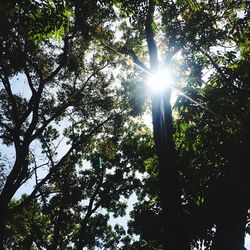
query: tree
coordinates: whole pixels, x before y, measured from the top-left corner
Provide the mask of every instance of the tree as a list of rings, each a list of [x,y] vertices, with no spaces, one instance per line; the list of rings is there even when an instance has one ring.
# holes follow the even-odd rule
[[[135,176],[136,168],[136,159],[128,159],[119,146],[120,142],[127,133],[133,134],[140,128],[129,122],[131,108],[128,104],[131,98],[124,87],[117,88],[123,78],[117,79],[109,72],[115,67],[114,54],[106,51],[106,47],[99,44],[99,42],[113,40],[113,31],[103,24],[114,17],[114,13],[105,6],[96,3],[90,6],[87,2],[80,6],[78,0],[67,3],[60,1],[11,1],[1,9],[5,19],[5,25],[1,26],[1,94],[1,142],[11,148],[14,154],[14,161],[9,170],[4,168],[0,195],[1,213],[0,219],[1,249],[22,247],[26,248],[71,249],[73,243],[79,250],[86,246],[92,248],[98,244],[109,246],[122,236],[124,230],[118,226],[113,229],[107,224],[111,213],[117,216],[125,214],[126,203],[120,201],[120,197],[127,198],[141,184]],[[23,184],[32,182],[36,183],[30,194],[17,201],[12,200],[16,192]],[[23,93],[20,93],[15,85],[15,81],[22,85]],[[85,165],[87,160],[91,166]],[[102,208],[103,212],[96,212]],[[30,215],[31,220],[26,221]],[[106,233],[110,238],[104,237]]]
[[[247,48],[249,31],[248,26],[249,16],[246,11],[250,5],[244,1],[235,2],[227,1],[222,2],[192,1],[167,2],[163,1],[140,1],[140,3],[126,2],[123,7],[129,9],[128,16],[135,19],[133,26],[145,32],[143,37],[141,32],[131,29],[130,42],[124,44],[133,48],[125,50],[141,68],[146,69],[139,60],[135,53],[143,49],[141,38],[146,39],[148,46],[148,55],[151,66],[157,67],[157,47],[154,39],[157,35],[157,30],[165,33],[165,41],[158,40],[165,49],[165,63],[172,62],[178,52],[182,56],[181,69],[186,75],[187,87],[181,91],[186,95],[181,98],[182,102],[178,104],[178,109],[181,113],[181,119],[178,119],[178,128],[175,139],[179,148],[179,153],[182,159],[188,156],[190,162],[187,171],[180,158],[179,163],[183,165],[179,170],[179,177],[183,183],[174,185],[172,184],[166,189],[168,194],[179,185],[184,189],[182,202],[188,206],[182,206],[188,214],[185,224],[194,219],[198,222],[207,213],[207,221],[195,228],[189,223],[189,240],[197,246],[197,239],[201,234],[209,249],[212,238],[214,249],[243,249],[247,210],[246,199],[247,184],[243,184],[248,172],[247,168],[240,169],[235,166],[245,166],[244,162],[248,162],[246,150],[248,137],[245,129],[248,125],[247,119],[248,115],[242,115],[244,121],[239,122],[236,113],[240,110],[248,111],[249,94],[247,90],[248,75],[246,71],[249,58],[249,52]],[[200,206],[207,206],[207,203],[203,205],[205,199],[202,192],[209,192],[209,197],[218,197],[218,187],[221,196],[226,193],[238,198],[233,206],[230,195],[216,204],[215,199],[210,205],[216,207],[215,211],[206,210],[200,214]],[[154,21],[154,15],[146,15],[152,12],[153,6],[157,7],[158,13],[162,21]],[[203,77],[204,71],[212,68],[212,75],[206,83]],[[227,155],[219,153],[218,147],[221,143],[226,145]],[[221,105],[221,101],[225,110],[226,119],[216,112]],[[235,113],[232,118],[228,113],[228,107],[234,107]],[[145,25],[150,18],[150,23],[155,29],[155,33]],[[178,174],[162,174],[164,182],[168,180],[167,175],[172,177]],[[173,199],[167,201],[175,208],[179,208]],[[201,169],[195,182],[195,168]],[[171,124],[171,110],[166,116]],[[235,137],[235,142],[229,147],[228,142]],[[234,148],[239,149],[241,153],[232,154]],[[161,203],[166,202],[167,198],[162,196]],[[172,144],[172,153],[168,154],[172,159],[174,148]],[[196,156],[190,153],[193,146]],[[176,214],[173,220],[179,225]],[[179,243],[172,243],[172,250]],[[167,145],[161,147],[167,152]],[[217,230],[214,238],[214,227],[215,225]],[[242,123],[242,128],[234,128]],[[155,125],[154,133],[159,130]],[[196,166],[196,157],[200,160]],[[171,132],[171,125],[166,132]],[[240,130],[240,134],[236,133],[235,129]],[[178,165],[172,164],[176,170]],[[165,190],[161,186],[161,194]],[[241,100],[238,105],[235,100]],[[155,135],[156,147],[158,141]],[[169,218],[174,214],[168,213]],[[177,192],[173,196],[177,199]],[[145,210],[145,207],[141,206],[141,210]],[[184,156],[181,151],[187,152]],[[191,120],[196,115],[196,120]],[[164,107],[170,107],[168,103]],[[173,240],[174,236],[168,236]],[[161,171],[158,176],[161,178]],[[224,138],[228,138],[226,143]],[[218,101],[213,100],[217,97]],[[161,166],[161,161],[158,153]]]
[[[172,114],[170,102],[171,93],[171,89],[167,89],[162,93],[151,94],[152,104],[153,130],[157,158],[158,156],[160,199],[162,213],[163,223],[162,227],[164,232],[164,240],[163,249],[187,249],[189,248],[187,240],[184,219],[184,215],[181,206],[181,192],[178,180],[178,175],[177,158],[173,136],[174,131],[172,119]],[[121,3],[121,10],[125,9],[132,20],[132,24],[143,31],[137,31],[129,37],[132,41],[127,41],[124,48],[121,49],[122,52],[131,56],[136,64],[149,74],[154,74],[159,68],[158,50],[155,37],[154,25],[156,25],[154,18],[156,5],[157,7],[156,1],[144,1],[132,2],[126,1]],[[147,46],[147,51],[149,59],[149,69],[139,60],[134,49],[139,47],[142,43],[143,39],[146,40]]]
[[[107,249],[115,249],[123,240],[125,233],[124,229],[118,225],[111,227],[108,220],[112,216],[116,217],[124,215],[126,207],[126,199],[130,196],[131,192],[140,187],[140,182],[135,176],[135,171],[140,168],[142,159],[138,159],[142,154],[137,150],[138,142],[134,139],[142,135],[143,127],[131,123],[123,143],[119,150],[120,153],[106,163],[103,162],[102,169],[99,168],[97,153],[89,153],[93,165],[86,169],[80,165],[75,165],[70,161],[61,168],[49,181],[41,190],[41,194],[27,205],[27,197],[24,197],[13,205],[9,205],[14,209],[7,220],[7,230],[5,243],[5,247],[14,249],[26,243],[26,239],[30,239],[30,243],[36,248],[57,249],[71,249],[87,247],[89,249],[96,247],[103,247]],[[106,162],[108,156],[102,151],[102,159]],[[135,128],[140,129],[135,135]],[[83,168],[79,173],[78,167]],[[126,243],[129,247],[130,241]],[[145,155],[147,151],[145,147]]]
[[[65,249],[100,246],[105,248],[156,249],[187,249],[204,245],[209,249],[239,249],[243,247],[248,203],[247,196],[249,171],[245,163],[249,161],[247,151],[249,142],[249,48],[249,13],[243,11],[249,7],[248,1],[153,1],[52,1],[11,1],[1,9],[5,20],[1,30],[1,119],[1,141],[15,151],[15,161],[9,171],[1,171],[1,186],[0,202],[2,209],[0,225],[2,233],[7,222],[7,233],[1,235],[4,246],[11,248],[23,246],[30,248]],[[143,112],[145,92],[138,98],[135,93],[141,93],[147,76],[154,73],[162,66],[175,65],[179,74],[178,81],[185,84],[176,106],[177,118],[173,118],[170,102],[171,89],[151,96],[155,149],[148,131],[144,126],[130,120],[131,116]],[[131,213],[131,220],[128,235],[119,225],[112,228],[109,224],[110,215],[124,215],[126,206],[121,197],[128,198],[133,191],[137,192],[138,201]],[[12,199],[16,191],[28,180],[34,180],[35,186],[31,193],[17,201]],[[13,79],[26,79],[25,96],[18,93],[13,84]],[[131,67],[124,61],[124,57],[131,57],[136,67]],[[141,240],[133,242],[133,232],[141,235]],[[210,70],[210,76],[205,81],[204,70]],[[139,178],[136,172],[144,173],[145,168],[148,173]],[[149,234],[151,226],[155,228],[155,234]],[[162,63],[159,59],[159,53],[165,56]],[[118,28],[122,34],[117,35],[114,30]],[[35,229],[40,232],[40,237],[34,234]],[[27,222],[27,216],[31,216],[32,220]],[[231,193],[236,201],[233,205]],[[150,224],[145,223],[145,218],[149,220]]]
[[[197,219],[205,218],[204,222],[197,225],[207,242],[209,250],[211,239],[207,241],[207,229],[213,235],[212,227],[216,226],[216,232],[213,240],[212,249],[242,249],[244,245],[246,219],[248,204],[246,194],[248,186],[244,180],[248,174],[246,153],[248,134],[245,129],[248,123],[247,114],[241,114],[248,110],[249,98],[247,91],[248,74],[245,66],[249,64],[249,54],[246,49],[248,28],[247,24],[248,16],[241,11],[248,7],[243,0],[236,6],[231,3],[223,3],[220,9],[226,9],[221,14],[216,6],[213,13],[212,6],[208,12],[203,11],[205,6],[200,5],[201,10],[196,15],[200,15],[204,13],[208,14],[207,18],[212,17],[218,22],[225,22],[220,28],[212,25],[209,39],[199,39],[200,43],[195,42],[195,46],[191,47],[185,58],[188,66],[191,70],[191,78],[185,91],[187,95],[201,103],[203,107],[182,99],[182,103],[179,107],[182,113],[179,126],[180,151],[186,152],[182,157],[190,159],[188,172],[183,174],[196,181],[198,186],[194,186],[193,180],[189,190],[190,208],[201,216]],[[206,84],[200,77],[203,69],[212,67],[213,71]],[[217,45],[216,52],[212,49]],[[220,46],[224,47],[223,52]],[[185,181],[189,182],[186,176]],[[205,214],[209,215],[204,218]]]
[[[247,195],[249,188],[246,179],[249,175],[249,170],[247,166],[248,158],[246,151],[248,147],[249,138],[248,129],[249,123],[248,119],[249,99],[248,86],[249,76],[247,68],[249,64],[249,54],[244,48],[249,38],[245,37],[248,27],[243,25],[247,21],[247,16],[237,19],[237,23],[241,23],[242,31],[241,36],[244,40],[236,44],[240,54],[238,56],[235,51],[230,51],[218,56],[214,55],[210,56],[211,62],[216,67],[216,71],[210,76],[209,81],[204,87],[195,86],[190,82],[190,92],[205,105],[208,109],[202,111],[197,107],[187,102],[182,102],[182,115],[180,144],[182,144],[181,151],[186,152],[183,157],[190,159],[189,168],[196,170],[188,172],[192,179],[198,179],[199,190],[192,190],[193,194],[192,197],[202,197],[202,204],[198,204],[199,209],[203,214],[207,213],[211,215],[207,219],[208,221],[202,224],[211,229],[216,224],[216,233],[213,242],[212,249],[242,249],[244,245],[245,229],[247,216],[247,212],[249,205]],[[213,114],[210,110],[219,110],[218,114]],[[188,142],[184,142],[185,138],[189,138]],[[238,36],[233,33],[233,37]]]

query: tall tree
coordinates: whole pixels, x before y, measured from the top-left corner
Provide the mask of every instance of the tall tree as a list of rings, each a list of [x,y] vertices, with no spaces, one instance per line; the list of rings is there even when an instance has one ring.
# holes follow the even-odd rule
[[[203,239],[207,237],[205,233],[208,228],[216,227],[216,231],[211,249],[243,249],[244,245],[245,229],[248,203],[246,196],[248,186],[244,179],[249,174],[246,165],[248,161],[246,151],[248,136],[245,129],[248,123],[247,112],[249,104],[249,94],[247,90],[249,76],[245,69],[249,62],[249,53],[246,49],[249,29],[247,25],[249,17],[246,11],[248,7],[246,2],[242,1],[237,3],[227,2],[212,4],[201,3],[196,5],[197,10],[186,15],[187,21],[196,26],[199,22],[194,23],[194,20],[200,20],[201,27],[189,37],[188,32],[184,38],[194,42],[195,46],[190,44],[184,55],[191,75],[186,91],[187,95],[201,103],[203,107],[182,98],[181,115],[179,139],[181,137],[181,151],[188,153],[183,156],[190,159],[186,180],[189,181],[197,179],[197,186],[191,188],[193,193],[190,205],[194,211],[202,211],[200,219],[207,215],[208,220],[198,226],[203,232]],[[210,69],[212,73],[206,82],[201,77],[204,70]],[[206,247],[210,249],[211,240]],[[201,29],[203,34],[197,35]],[[213,235],[213,230],[209,232]]]
[[[152,108],[153,131],[156,150],[156,154],[158,159],[160,198],[160,202],[162,210],[162,226],[164,233],[164,238],[163,249],[189,249],[189,245],[187,237],[186,226],[184,220],[184,213],[181,206],[181,192],[178,177],[178,171],[177,158],[173,136],[174,131],[172,119],[172,111],[170,102],[171,94],[171,88],[166,88],[162,93],[158,92],[153,92],[151,98]],[[160,66],[162,66],[158,58],[158,49],[156,39],[156,31],[154,27],[158,24],[155,20],[155,9],[157,5],[156,1],[152,0],[152,1],[125,2],[120,6],[128,11],[128,15],[131,15],[132,24],[141,29],[138,36],[140,40],[135,43],[138,48],[142,43],[142,39],[146,40],[148,57],[149,59],[149,68],[140,61],[134,50],[133,43],[133,34],[132,37],[132,42],[127,40],[127,44],[121,51],[129,55],[133,58],[135,64],[147,72],[147,77],[156,73]],[[171,56],[167,52],[167,56],[171,58]]]
[[[1,53],[0,72],[2,85],[0,90],[1,106],[1,142],[12,148],[15,158],[8,171],[1,169],[1,187],[0,202],[2,210],[0,224],[2,246],[13,248],[20,247],[31,248],[64,249],[100,246],[106,248],[119,247],[119,241],[124,244],[121,248],[141,249],[146,248],[187,249],[191,247],[213,249],[241,249],[244,244],[244,236],[248,204],[247,196],[249,171],[246,162],[250,162],[247,152],[249,145],[249,26],[249,13],[244,10],[250,7],[248,1],[156,1],[152,0],[128,1],[31,1],[10,1],[0,8],[5,21],[0,27]],[[172,65],[179,61],[180,80],[186,83],[176,105],[177,119],[173,119],[170,102],[171,92],[169,88],[161,93],[152,93],[153,134],[158,164],[152,149],[152,141],[144,127],[130,121],[130,116],[142,111],[141,102],[145,96],[137,97],[131,90],[141,93],[143,80],[150,74],[154,74],[161,66]],[[111,214],[124,215],[126,204],[120,201],[121,196],[127,198],[135,189],[140,199],[131,214],[130,232],[126,235],[121,227],[111,227],[108,221]],[[18,189],[32,178],[36,184],[30,195],[23,197],[18,201],[11,200]],[[133,70],[122,60],[129,55],[137,66]],[[151,235],[144,218],[149,219],[158,233]],[[136,173],[144,171],[144,166],[151,176],[147,176],[140,182]],[[133,232],[141,234],[142,240],[131,244]],[[25,84],[22,95],[15,85],[17,79]],[[205,80],[203,71],[210,71],[210,76]],[[7,221],[8,225],[5,235],[4,230]],[[120,33],[113,32],[120,27]],[[165,57],[161,62],[159,54]],[[32,221],[27,221],[27,216],[31,217]],[[127,79],[122,82],[124,74]],[[39,230],[40,236],[34,232]]]
[[[218,179],[220,193],[224,196],[222,189],[228,194],[233,194],[238,200],[233,206],[230,196],[217,204],[217,211],[208,211],[208,221],[204,222],[203,235],[211,238],[209,234],[213,235],[214,225],[217,229],[213,242],[213,249],[241,249],[244,244],[244,233],[247,213],[246,198],[235,194],[244,194],[248,187],[244,183],[242,173],[247,173],[247,167],[244,172],[235,165],[245,166],[242,161],[247,162],[245,150],[248,136],[246,132],[242,132],[238,144],[228,148],[228,153],[235,148],[240,149],[240,154],[235,152],[234,157],[219,156],[215,146],[208,144],[209,137],[217,130],[212,130],[217,119],[218,130],[222,130],[224,126],[235,132],[235,120],[222,111],[223,115],[218,112],[218,102],[212,102],[212,98],[216,98],[218,94],[211,94],[213,88],[221,94],[219,100],[223,99],[229,107],[238,98],[237,93],[241,96],[245,95],[245,103],[237,106],[234,110],[248,110],[248,96],[247,87],[241,87],[248,84],[248,75],[245,70],[248,64],[249,52],[247,48],[249,30],[247,24],[249,20],[249,14],[246,10],[250,7],[246,1],[235,2],[231,1],[218,2],[214,1],[181,1],[175,2],[155,1],[141,1],[136,3],[132,2],[125,2],[122,6],[128,10],[127,14],[132,21],[128,34],[131,40],[127,40],[124,51],[131,55],[135,63],[145,70],[149,71],[146,66],[142,64],[135,52],[143,51],[142,38],[146,40],[148,47],[148,59],[151,69],[156,70],[158,65],[156,41],[161,42],[161,47],[164,48],[166,63],[172,63],[177,52],[182,59],[181,68],[186,78],[187,86],[182,91],[188,94],[182,98],[183,103],[187,103],[192,107],[196,107],[196,112],[184,105],[179,108],[187,119],[186,123],[180,121],[179,131],[176,138],[178,146],[185,148],[185,144],[196,147],[192,139],[196,134],[184,138],[178,142],[190,125],[197,132],[196,124],[201,124],[200,129],[207,129],[213,133],[204,133],[204,147],[196,153],[200,155],[208,151],[216,157],[210,162],[202,158],[204,162],[199,168],[206,163],[215,164],[214,171],[219,169],[220,175],[227,176],[231,180]],[[182,203],[189,201],[191,215],[187,216],[186,224],[192,219],[200,204],[204,202],[200,181],[194,182],[192,173],[186,172],[184,165],[180,170],[180,177],[185,181],[182,185],[184,190]],[[160,100],[159,95],[157,99],[152,98],[153,110],[153,117],[156,148],[163,148],[167,151],[168,145],[157,146],[159,141],[163,140],[164,134],[169,132],[171,137],[172,124],[168,126],[168,130],[164,130],[157,140],[157,133],[160,127],[156,125],[160,120],[159,112]],[[173,177],[168,183],[172,183],[177,191],[179,184],[175,185],[171,182],[175,180],[173,176],[177,177],[177,165],[173,168],[174,174],[168,173],[161,175],[161,171],[165,171],[168,168],[161,168],[161,158],[158,153],[160,164],[159,178],[166,181],[169,176]],[[161,189],[162,193],[175,194],[173,199],[167,204],[176,208],[179,206],[173,201],[178,198],[178,193],[169,187],[166,189]],[[169,103],[169,96],[165,96],[163,110],[169,110],[165,115],[171,124],[171,109]],[[186,182],[190,182],[190,187],[194,184],[196,195],[187,196]],[[231,135],[222,134],[213,139],[219,144]],[[192,226],[190,222],[189,226],[190,240],[197,245],[197,236],[191,232]],[[205,70],[212,72],[214,76],[205,81],[203,76]],[[207,111],[213,118],[213,123],[208,123],[207,117],[202,116]],[[226,169],[218,168],[218,164],[224,166],[225,162],[231,162]],[[211,191],[215,186],[209,184],[209,193],[217,197],[217,194]],[[164,158],[166,163],[174,154],[174,144],[171,144],[172,152],[169,159]],[[165,39],[160,40],[157,31],[161,32],[165,35]],[[198,121],[193,124],[191,118],[196,114]],[[207,174],[206,178],[213,180],[213,173],[209,171],[211,175]],[[210,98],[209,104],[202,99],[203,94],[205,98]],[[190,155],[190,166],[195,167],[191,162],[195,161]],[[208,224],[210,225],[209,233],[205,235]],[[173,221],[178,222],[178,215],[175,215]],[[158,8],[156,13],[152,15],[154,7]],[[175,237],[170,233],[169,237],[174,241]],[[168,199],[161,197],[162,204]],[[224,91],[222,89],[230,89],[231,93]],[[227,240],[228,235],[232,235],[231,240]],[[207,180],[202,185],[208,185]],[[217,219],[213,221],[214,213]],[[228,167],[231,163],[235,167]],[[231,168],[236,170],[227,172]],[[234,218],[232,224],[230,218]],[[211,242],[209,239],[207,248]],[[157,21],[153,17],[158,17]],[[237,67],[242,64],[242,68]],[[187,207],[183,206],[186,211]]]
[[[79,250],[86,246],[93,247],[97,244],[112,245],[111,239],[104,237],[105,233],[114,237],[123,233],[121,227],[116,227],[117,234],[107,223],[112,212],[116,216],[123,215],[127,204],[119,200],[121,196],[128,198],[134,189],[139,186],[139,182],[135,176],[136,164],[126,157],[118,146],[124,135],[131,110],[129,103],[130,98],[128,90],[121,86],[122,77],[115,79],[111,72],[115,67],[113,53],[108,53],[99,41],[109,41],[114,38],[112,30],[103,24],[115,17],[113,10],[96,2],[91,5],[74,1],[66,3],[61,1],[12,1],[1,8],[6,23],[1,28],[1,91],[1,143],[8,146],[14,155],[14,163],[10,162],[10,167],[3,170],[3,175],[0,198],[1,212],[0,221],[1,249],[23,247],[27,249],[32,247],[52,249],[71,247],[73,242]],[[23,197],[20,201],[11,201],[17,191],[22,185],[31,181],[35,183],[28,196]],[[139,128],[131,124],[132,129],[131,134]],[[108,210],[101,213],[95,212],[102,208]],[[32,221],[27,221],[27,216],[31,217]]]

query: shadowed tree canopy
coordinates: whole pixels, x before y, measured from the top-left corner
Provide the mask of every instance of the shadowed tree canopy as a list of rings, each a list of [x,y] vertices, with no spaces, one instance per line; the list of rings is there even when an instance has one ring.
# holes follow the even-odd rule
[[[0,139],[1,146],[0,165],[0,249],[7,249],[138,249],[182,249],[243,250],[248,217],[249,201],[249,127],[250,123],[249,48],[249,2],[244,0],[238,1],[164,1],[148,0],[132,1],[102,0],[98,1],[70,0],[65,1],[51,0],[34,1],[26,0],[14,1],[0,3],[2,21],[0,25]],[[173,107],[170,103],[171,88],[156,93],[148,90],[146,83],[149,73],[154,74],[158,69],[169,67],[175,74],[176,87],[180,93]],[[153,131],[145,125],[142,116],[147,110],[152,110]],[[124,223],[116,224],[115,219],[126,215],[128,203],[131,211],[127,231]],[[131,209],[131,195],[137,199]],[[20,196],[24,187],[27,194]]]

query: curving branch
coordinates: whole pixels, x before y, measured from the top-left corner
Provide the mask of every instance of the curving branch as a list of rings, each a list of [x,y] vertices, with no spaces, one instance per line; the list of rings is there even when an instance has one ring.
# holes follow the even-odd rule
[[[144,71],[148,73],[150,72],[148,68],[145,65],[138,57],[136,53],[131,49],[130,49],[123,48],[118,51],[118,52],[123,54],[131,56],[132,59],[135,64]]]
[[[103,183],[104,173],[104,168],[102,168],[101,177],[99,180],[99,182],[96,187],[91,197],[88,205],[87,212],[80,224],[80,228],[78,238],[76,245],[77,250],[82,250],[84,246],[84,238],[85,234],[84,233],[86,229],[87,225],[88,222],[92,214],[97,210],[100,205],[100,203],[96,203],[94,207],[94,204],[95,200],[98,194]]]
[[[72,144],[72,145],[60,160],[50,168],[49,173],[39,182],[37,184],[34,189],[28,197],[24,199],[24,201],[15,207],[8,211],[9,214],[12,214],[19,210],[22,207],[28,205],[36,196],[37,198],[37,193],[41,188],[50,178],[61,166],[63,166],[70,156],[70,155],[73,151],[85,146],[86,146],[87,143],[90,137],[96,134],[102,126],[111,120],[117,115],[122,113],[123,111],[120,112],[112,115],[111,115],[106,119],[98,124],[91,130],[86,135],[85,131],[81,134],[79,139]],[[50,159],[50,160],[54,161],[51,159]]]
[[[18,123],[18,113],[17,104],[15,98],[15,97],[12,91],[10,82],[9,78],[7,74],[3,74],[5,75],[3,76],[0,75],[0,78],[4,86],[6,93],[7,91],[8,98],[11,104],[12,108],[12,115],[13,121],[15,125],[15,127]]]
[[[228,84],[232,83],[230,81],[225,74],[219,65],[213,60],[212,56],[208,54],[208,53],[204,51],[200,48],[197,48],[202,54],[208,58],[212,65],[220,75],[224,81],[224,82]]]

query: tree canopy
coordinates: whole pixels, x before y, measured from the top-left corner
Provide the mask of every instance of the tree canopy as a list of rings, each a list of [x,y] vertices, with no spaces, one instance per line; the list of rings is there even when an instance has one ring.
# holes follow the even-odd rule
[[[245,0],[235,1],[180,0],[176,1],[148,0],[133,1],[105,0],[86,1],[82,0],[36,0],[10,0],[0,4],[1,22],[0,29],[0,140],[2,151],[0,155],[0,249],[130,249],[186,249],[243,250],[245,234],[249,229],[249,171],[250,83],[249,77],[250,57],[249,2]],[[154,92],[147,87],[147,79],[159,69],[171,69],[175,79],[175,84],[162,91]],[[152,113],[153,128],[145,124],[145,113]],[[125,217],[129,224],[116,223],[116,218]],[[174,106],[170,101],[173,92],[178,92]],[[21,196],[16,194],[26,186],[26,193]]]

